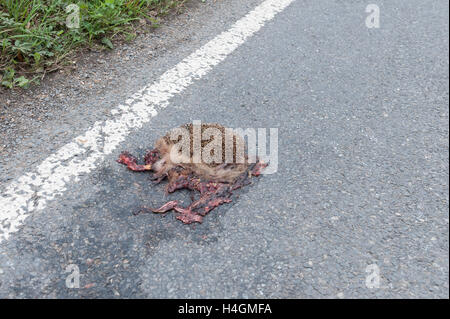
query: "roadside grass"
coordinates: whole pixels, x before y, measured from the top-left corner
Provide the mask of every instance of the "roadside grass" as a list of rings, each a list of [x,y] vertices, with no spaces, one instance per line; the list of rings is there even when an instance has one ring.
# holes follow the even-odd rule
[[[8,88],[19,87],[27,87],[32,83],[39,83],[46,73],[54,71],[62,67],[68,61],[68,57],[81,47],[96,46],[113,49],[113,39],[120,36],[126,40],[132,40],[135,36],[135,31],[138,26],[136,20],[143,21],[153,27],[157,26],[156,16],[165,14],[171,9],[182,4],[185,0],[86,0],[82,1],[72,0],[0,0],[0,81],[1,85]]]

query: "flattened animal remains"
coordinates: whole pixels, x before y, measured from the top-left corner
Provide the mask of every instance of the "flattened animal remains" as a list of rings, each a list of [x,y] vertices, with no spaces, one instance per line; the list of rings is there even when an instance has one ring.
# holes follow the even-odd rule
[[[255,163],[250,163],[245,153],[244,140],[241,136],[234,133],[229,134],[222,125],[202,123],[196,127],[190,123],[179,127],[187,132],[190,155],[185,152],[183,156],[179,146],[183,139],[171,140],[170,132],[156,141],[154,149],[148,151],[144,158],[144,164],[138,164],[138,159],[125,151],[121,153],[117,162],[126,165],[130,170],[139,172],[148,171],[154,172],[151,178],[156,185],[167,178],[166,193],[172,193],[180,189],[187,189],[191,191],[191,204],[187,207],[181,207],[177,200],[170,201],[156,209],[142,207],[139,212],[165,213],[172,210],[178,213],[176,218],[186,224],[196,222],[201,223],[204,216],[216,207],[224,203],[232,202],[233,191],[250,184],[253,177],[259,176],[267,164],[257,159]],[[212,142],[218,143],[213,138],[222,138],[222,143],[215,144],[222,147],[222,161],[215,160],[212,164],[193,160],[194,152],[194,133],[203,135],[207,129],[215,131],[219,135],[211,135],[210,139],[201,139],[201,148],[205,151],[205,146]],[[226,137],[232,137],[232,148],[227,144],[233,153],[232,161],[225,161],[226,146],[225,141]],[[244,160],[238,161],[237,150],[244,150],[243,155]],[[173,155],[179,153],[174,162]],[[178,144],[177,149],[171,149]],[[217,151],[213,150],[211,154]]]

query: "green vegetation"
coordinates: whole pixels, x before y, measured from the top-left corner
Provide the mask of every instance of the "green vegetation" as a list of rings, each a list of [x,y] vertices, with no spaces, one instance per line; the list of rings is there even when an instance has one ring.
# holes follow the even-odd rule
[[[86,0],[82,1],[72,0],[0,0],[0,79],[1,85],[11,88],[15,86],[26,87],[32,82],[36,82],[46,73],[60,68],[74,50],[84,46],[100,45],[110,49],[114,48],[112,40],[119,35],[128,40],[134,38],[137,24],[132,22],[136,20],[144,19],[152,25],[156,25],[155,16],[166,13],[170,9],[184,2],[186,0]],[[72,3],[78,6],[73,9]],[[77,27],[77,16],[79,21]]]

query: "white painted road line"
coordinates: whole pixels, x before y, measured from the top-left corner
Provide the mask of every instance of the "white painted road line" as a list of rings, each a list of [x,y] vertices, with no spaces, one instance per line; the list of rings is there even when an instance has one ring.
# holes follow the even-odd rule
[[[284,9],[295,0],[267,0],[239,20],[228,30],[222,33],[179,63],[174,67],[163,74],[157,82],[143,88],[124,103],[111,111],[115,119],[96,122],[92,128],[61,148],[57,152],[46,159],[34,170],[22,176],[10,184],[0,198],[0,242],[9,238],[12,232],[16,232],[29,213],[46,208],[47,202],[62,194],[66,190],[68,183],[77,181],[79,177],[92,171],[107,155],[112,153],[131,131],[139,128],[149,122],[151,118],[157,115],[157,108],[167,107],[170,98],[181,92],[197,79],[201,78],[224,59],[277,14]]]

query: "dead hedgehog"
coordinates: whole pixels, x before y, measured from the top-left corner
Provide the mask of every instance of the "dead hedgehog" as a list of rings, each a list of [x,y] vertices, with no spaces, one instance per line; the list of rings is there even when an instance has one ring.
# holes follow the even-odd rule
[[[166,192],[171,193],[179,189],[185,188],[199,193],[199,198],[195,201],[195,194],[191,195],[192,203],[186,208],[180,207],[178,201],[170,201],[157,209],[142,208],[140,212],[151,211],[155,213],[164,213],[173,209],[180,214],[176,218],[187,224],[194,222],[202,223],[202,218],[210,211],[223,203],[231,202],[232,191],[249,184],[252,176],[259,176],[266,164],[258,160],[254,163],[249,163],[248,158],[245,154],[244,139],[232,131],[228,131],[221,125],[214,123],[202,123],[201,125],[185,124],[177,130],[173,130],[157,140],[154,149],[147,152],[144,158],[144,165],[139,165],[136,158],[127,152],[122,152],[119,157],[118,162],[126,165],[132,171],[153,171],[152,180],[158,183],[167,178]],[[203,150],[212,143],[224,152],[218,152],[214,149],[208,149],[209,154],[213,160],[206,162],[199,152],[195,152],[195,148]],[[196,139],[200,138],[200,145],[195,145],[195,134],[199,134]],[[216,140],[212,138],[215,131],[222,140]],[[211,134],[209,139],[202,139],[205,133]],[[232,145],[227,145],[226,139],[232,141]],[[228,155],[228,159],[226,151],[232,151],[232,156]],[[183,140],[183,132],[187,139]]]

